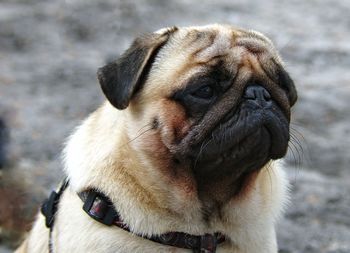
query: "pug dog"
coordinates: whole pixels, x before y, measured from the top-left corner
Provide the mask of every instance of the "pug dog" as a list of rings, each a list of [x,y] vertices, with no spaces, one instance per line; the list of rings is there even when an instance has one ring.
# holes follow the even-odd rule
[[[45,227],[45,216],[40,213],[26,240],[16,252],[46,252],[111,252],[115,253],[188,252],[277,253],[275,224],[288,198],[288,184],[285,174],[277,161],[286,154],[289,138],[290,111],[297,99],[296,89],[271,41],[259,32],[237,28],[229,25],[215,24],[201,27],[178,27],[166,28],[137,38],[120,58],[98,70],[98,79],[107,101],[81,124],[70,138],[64,151],[64,168],[69,181],[59,192],[60,197],[54,201],[54,226]],[[113,213],[114,220],[107,224],[96,218],[105,207]],[[86,192],[94,194],[89,206],[86,196],[82,197]],[[95,216],[91,214],[92,207],[96,209]]]

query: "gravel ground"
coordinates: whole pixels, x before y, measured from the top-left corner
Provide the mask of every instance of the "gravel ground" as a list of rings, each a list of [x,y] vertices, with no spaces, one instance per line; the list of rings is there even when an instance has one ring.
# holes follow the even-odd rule
[[[294,109],[292,127],[293,139],[286,162],[292,186],[292,200],[285,217],[280,224],[278,229],[280,253],[350,253],[350,169],[350,111],[349,107],[350,91],[350,2],[346,0],[314,0],[234,1],[230,0],[172,1],[153,0],[149,1],[116,1],[68,0],[64,1],[0,0],[0,119],[9,129],[10,136],[6,152],[7,161],[0,173],[0,243],[9,247],[15,245],[15,240],[31,219],[39,203],[61,178],[59,155],[65,139],[78,123],[98,106],[103,99],[96,80],[95,71],[107,60],[117,56],[127,47],[135,36],[147,31],[152,31],[165,26],[216,23],[227,23],[260,31],[272,38],[283,57],[287,67],[299,90],[299,101]],[[8,252],[5,248],[0,246],[0,253]],[[4,155],[0,149],[0,159]]]

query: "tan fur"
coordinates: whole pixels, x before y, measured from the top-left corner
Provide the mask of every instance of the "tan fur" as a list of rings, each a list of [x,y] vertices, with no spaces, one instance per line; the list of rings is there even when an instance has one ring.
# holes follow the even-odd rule
[[[260,75],[272,83],[260,65],[267,69],[273,68],[267,59],[272,57],[280,64],[280,60],[269,39],[256,32],[236,29],[229,26],[211,25],[212,26],[179,28],[160,51],[141,92],[136,95],[125,110],[118,110],[106,102],[86,119],[70,138],[64,151],[65,171],[70,180],[70,186],[65,192],[60,202],[53,233],[54,252],[123,252],[127,253],[168,252],[190,252],[192,251],[162,245],[143,239],[114,226],[110,227],[102,225],[88,217],[82,210],[82,203],[76,193],[91,187],[97,188],[109,196],[126,224],[136,233],[147,235],[160,234],[171,231],[180,231],[192,234],[213,233],[219,231],[228,236],[229,240],[219,246],[217,252],[246,253],[277,253],[275,229],[275,222],[280,215],[287,198],[287,181],[282,169],[276,162],[267,164],[257,175],[251,177],[243,192],[226,203],[220,213],[214,213],[208,222],[202,220],[201,205],[196,192],[196,183],[186,168],[172,168],[169,160],[172,143],[186,135],[193,122],[186,118],[183,108],[168,98],[174,90],[184,85],[189,78],[206,66],[224,58],[232,74],[237,74],[239,68],[242,76]],[[26,241],[16,252],[26,252],[35,253],[48,252],[48,230],[45,226],[43,217],[40,213],[36,222]],[[154,117],[158,117],[161,127],[153,131],[150,125]],[[161,34],[164,30],[156,32]]]

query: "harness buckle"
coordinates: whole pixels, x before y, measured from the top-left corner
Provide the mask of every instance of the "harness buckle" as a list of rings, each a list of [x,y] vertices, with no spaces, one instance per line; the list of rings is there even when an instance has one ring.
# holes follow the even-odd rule
[[[117,216],[117,214],[115,210],[114,209],[113,205],[109,199],[101,194],[95,191],[89,191],[85,202],[84,201],[83,209],[90,217],[97,221],[106,225],[111,226],[114,222]]]
[[[200,242],[199,249],[196,251],[193,252],[206,253],[215,253],[216,251],[218,241],[217,238],[216,234],[212,235],[213,234],[206,234],[200,237]]]
[[[41,207],[41,212],[45,217],[45,224],[47,228],[51,228],[53,224],[54,220],[54,216],[57,210],[57,206],[58,200],[60,196],[54,191],[52,191],[48,199],[45,200]]]
[[[67,187],[69,183],[69,179],[65,179],[62,183],[57,193],[54,191],[52,191],[48,199],[45,200],[41,207],[41,212],[45,217],[45,224],[47,228],[52,228],[54,221],[55,215],[57,211],[57,206],[60,198],[64,191]]]

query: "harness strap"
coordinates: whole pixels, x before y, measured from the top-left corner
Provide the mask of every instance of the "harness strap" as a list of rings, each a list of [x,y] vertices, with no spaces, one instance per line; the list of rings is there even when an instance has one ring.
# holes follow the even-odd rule
[[[208,234],[200,235],[202,236],[188,234],[181,232],[169,232],[161,235],[149,236],[145,236],[133,233],[129,228],[128,225],[123,222],[109,198],[99,191],[93,190],[89,190],[78,193],[78,195],[84,203],[83,206],[83,210],[93,219],[105,225],[109,226],[114,225],[138,236],[161,244],[181,248],[192,249],[194,253],[215,253],[217,245],[224,242],[226,239],[224,235],[220,233]],[[69,184],[68,179],[65,179],[62,183],[57,193],[53,191],[50,196],[43,204],[41,208],[41,212],[45,217],[45,224],[49,229],[49,241],[48,245],[49,249],[49,253],[53,253],[52,235],[55,217],[58,208],[58,204],[63,193]]]
[[[180,248],[191,249],[196,253],[215,253],[217,245],[225,241],[225,236],[220,233],[208,234],[200,235],[202,236],[193,235],[181,232],[169,232],[161,235],[151,236],[148,237],[143,235],[137,234],[131,231],[127,224],[123,222],[119,214],[118,214],[109,198],[102,193],[92,189],[78,193],[78,195],[84,203],[83,210],[93,219],[107,226],[115,225],[123,229],[140,237],[159,243]]]

